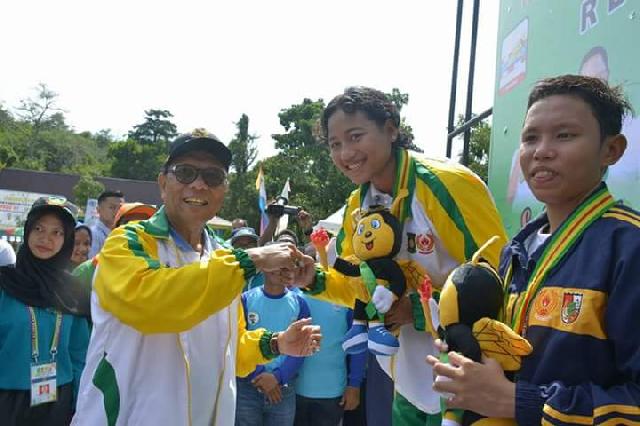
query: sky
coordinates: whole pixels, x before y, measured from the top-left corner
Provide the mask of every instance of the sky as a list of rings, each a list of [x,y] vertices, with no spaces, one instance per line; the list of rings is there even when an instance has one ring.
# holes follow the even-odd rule
[[[455,29],[456,1],[379,0],[326,0],[315,2],[299,0],[250,1],[182,1],[112,0],[104,2],[66,0],[4,2],[0,23],[0,36],[3,41],[0,72],[0,103],[11,110],[20,100],[35,95],[34,87],[41,82],[60,95],[57,104],[65,110],[67,121],[77,132],[110,129],[119,137],[144,120],[144,109],[168,109],[180,133],[203,126],[228,143],[236,131],[235,123],[244,112],[249,116],[249,131],[258,136],[259,159],[276,154],[270,134],[285,132],[278,122],[278,112],[307,98],[329,100],[351,85],[366,85],[388,92],[395,86],[409,95],[409,103],[402,112],[414,130],[415,142],[431,156],[444,156]],[[473,111],[479,113],[493,105],[499,0],[481,1]],[[465,1],[458,93],[458,113],[464,112],[465,104],[472,0]]]

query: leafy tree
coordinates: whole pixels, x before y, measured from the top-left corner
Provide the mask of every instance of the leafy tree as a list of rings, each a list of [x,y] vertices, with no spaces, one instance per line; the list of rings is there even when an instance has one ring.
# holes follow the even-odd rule
[[[143,144],[147,144],[155,146],[161,141],[164,145],[161,147],[165,152],[169,141],[177,135],[177,128],[170,120],[174,115],[167,110],[161,110],[151,109],[145,111],[145,121],[141,124],[135,125],[134,130],[129,132],[129,138],[137,141]]]
[[[403,93],[397,88],[393,88],[391,93],[387,93],[387,95],[392,101],[396,106],[400,113],[404,105],[409,103],[409,96],[407,93]],[[406,118],[401,116],[400,125],[400,129],[413,140],[414,136],[412,127],[406,122]]]
[[[326,145],[318,142],[315,133],[318,121],[325,106],[323,100],[304,99],[302,103],[294,105],[279,112],[280,123],[287,133],[272,135],[280,152],[277,156],[266,159],[263,163],[263,168],[267,181],[267,195],[277,195],[289,177],[291,186],[291,203],[301,206],[311,213],[316,220],[325,217],[340,207],[354,187],[333,165]]]
[[[161,153],[159,149],[155,146],[138,143],[136,140],[130,139],[129,140],[113,142],[109,147],[109,156],[112,160],[111,167],[111,175],[119,178],[141,180],[155,180],[163,164],[166,157],[166,153]]]
[[[32,131],[32,140],[36,141],[43,126],[51,119],[53,114],[60,113],[64,111],[56,105],[58,94],[52,90],[44,83],[39,83],[36,89],[37,93],[36,98],[29,98],[20,100],[20,106],[17,108],[19,117],[30,124]],[[55,116],[54,121],[59,121],[62,114]]]
[[[152,110],[145,110],[146,117],[143,123],[135,126],[129,133],[129,139],[125,141],[105,142],[105,138],[109,140],[110,134],[103,132],[100,136],[103,140],[102,145],[108,145],[108,154],[112,161],[110,167],[111,175],[120,178],[142,180],[155,180],[167,156],[169,140],[177,135],[176,127],[169,119],[174,116],[167,110]]]
[[[257,150],[255,141],[258,137],[254,135],[250,135],[248,130],[249,124],[249,118],[246,114],[242,114],[241,118],[236,124],[238,131],[235,136],[229,144],[229,148],[232,153],[232,168],[239,174],[246,174],[250,167],[257,157]]]
[[[256,198],[253,198],[247,194],[255,194],[255,172],[250,174],[249,169],[255,160],[257,155],[257,150],[255,141],[257,137],[249,133],[249,117],[243,113],[236,125],[238,131],[230,143],[229,148],[232,153],[232,172],[229,177],[229,190],[225,201],[226,209],[223,214],[230,219],[238,218],[243,218],[248,220],[252,223],[257,220],[258,214]]]
[[[11,136],[12,130],[15,126],[15,121],[10,113],[0,104],[0,169],[7,167],[11,167],[17,160],[17,155],[12,145]]]
[[[85,206],[89,198],[97,198],[105,189],[104,185],[100,182],[96,181],[90,174],[83,174],[73,189],[74,199],[75,204],[82,208]]]
[[[488,182],[488,174],[489,152],[491,133],[491,125],[485,121],[481,121],[472,127],[471,132],[469,146],[469,163],[467,166],[482,179],[485,183]],[[460,115],[458,118],[458,126],[462,125],[465,121],[464,116]],[[462,161],[463,153],[459,152],[459,161]]]

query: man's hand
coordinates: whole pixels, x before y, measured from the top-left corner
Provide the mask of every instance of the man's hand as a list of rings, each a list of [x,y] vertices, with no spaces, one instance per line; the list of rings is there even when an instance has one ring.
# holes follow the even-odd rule
[[[254,263],[257,269],[261,271],[269,272],[281,270],[287,270],[294,271],[298,268],[304,268],[306,264],[315,263],[311,257],[305,255],[292,244],[273,244],[262,247],[247,249],[246,252]]]
[[[271,373],[267,372],[263,372],[256,377],[252,380],[252,384],[256,387],[257,390],[265,394],[271,404],[277,404],[282,400],[282,396],[280,386],[275,376]]]
[[[358,387],[347,386],[343,395],[341,399],[340,404],[345,411],[355,410],[359,406],[360,400],[360,388]]]
[[[309,356],[320,350],[320,342],[322,338],[320,326],[315,325],[311,325],[311,318],[305,318],[294,322],[283,332],[277,336],[277,340],[278,348],[281,354],[293,356]]]
[[[382,285],[377,285],[372,296],[372,301],[376,308],[378,312],[384,314],[390,310],[392,303],[396,300],[396,296],[388,289]]]
[[[315,283],[316,271],[316,265],[312,258],[308,257],[311,261],[305,258],[302,262],[302,266],[294,270],[292,280],[294,286],[299,287],[307,287],[311,286]]]
[[[456,352],[448,352],[449,364],[442,363],[438,359],[431,355],[427,357],[427,362],[433,366],[434,374],[446,377],[450,380],[434,382],[433,388],[436,392],[453,394],[447,401],[447,407],[470,410],[487,417],[515,418],[515,384],[509,381],[497,361],[483,356],[482,363],[478,363]]]
[[[406,324],[413,324],[414,319],[412,305],[410,299],[406,295],[399,298],[397,302],[393,304],[384,317],[385,325],[391,332]]]

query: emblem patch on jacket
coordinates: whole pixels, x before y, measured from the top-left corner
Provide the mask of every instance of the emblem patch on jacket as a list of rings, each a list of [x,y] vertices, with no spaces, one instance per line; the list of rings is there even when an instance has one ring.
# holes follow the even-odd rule
[[[435,238],[430,232],[425,234],[421,234],[417,235],[416,240],[416,244],[418,252],[422,254],[429,254],[433,252],[435,243]]]
[[[562,306],[561,315],[562,322],[566,324],[570,324],[574,323],[577,319],[580,313],[581,308],[583,299],[583,294],[575,293],[565,292],[563,298],[563,302]]]
[[[552,318],[552,314],[554,310],[558,304],[557,295],[555,291],[547,288],[543,288],[537,296],[535,300],[534,313],[537,320],[544,321],[548,321]]]

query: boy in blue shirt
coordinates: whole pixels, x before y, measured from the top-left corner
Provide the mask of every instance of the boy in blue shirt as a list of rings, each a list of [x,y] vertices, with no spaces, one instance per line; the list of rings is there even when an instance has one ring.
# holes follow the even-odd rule
[[[236,426],[252,426],[256,425],[273,426],[282,426],[293,425],[295,414],[295,391],[293,385],[293,380],[303,362],[303,358],[282,355],[266,365],[260,365],[247,377],[237,379]],[[296,320],[310,316],[308,305],[299,294],[289,291],[281,281],[279,272],[264,272],[265,281],[263,286],[254,288],[242,294],[241,298],[244,309],[246,325],[249,331],[259,328],[274,329],[284,329]]]
[[[300,292],[309,306],[315,324],[321,325],[323,332],[323,346],[321,351],[306,359],[299,373],[295,386],[297,396],[295,426],[338,426],[343,416],[343,411],[356,409],[360,401],[360,387],[364,377],[367,353],[365,352],[347,357],[342,347],[342,341],[346,332],[350,329],[353,315],[350,309],[315,299]]]

